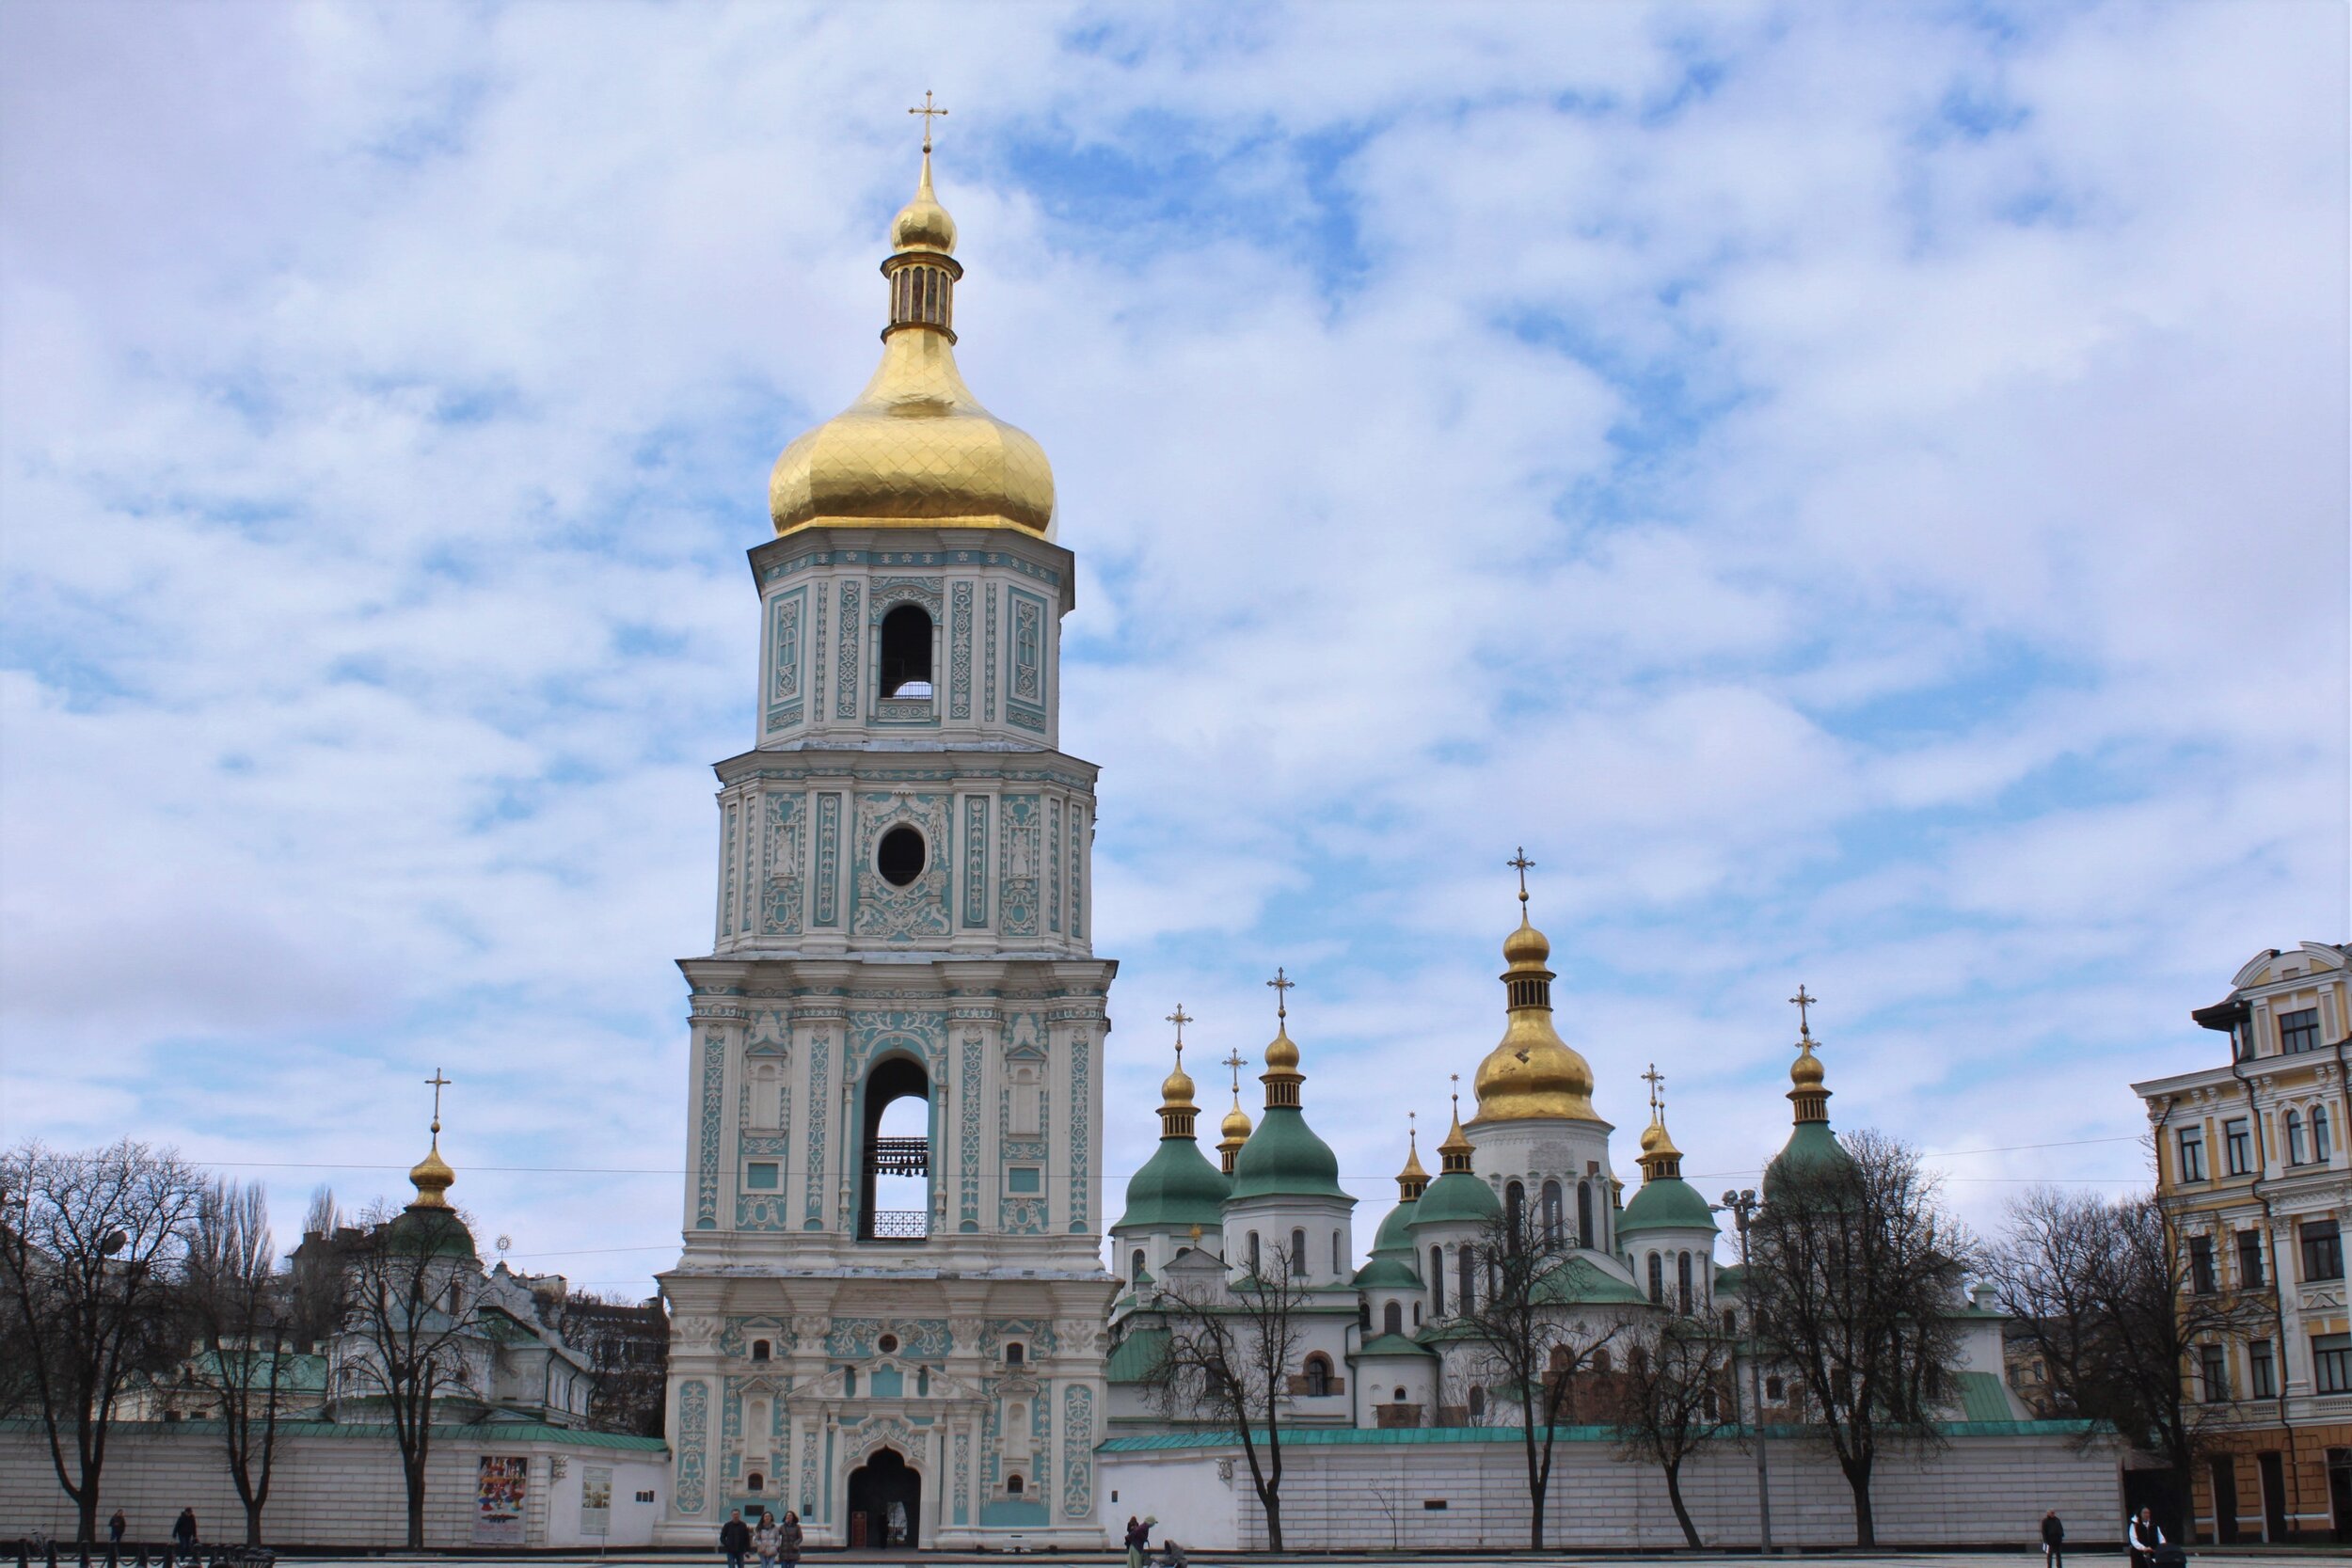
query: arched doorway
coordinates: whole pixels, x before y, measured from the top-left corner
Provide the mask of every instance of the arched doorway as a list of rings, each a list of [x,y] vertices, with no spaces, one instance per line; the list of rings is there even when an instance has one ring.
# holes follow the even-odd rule
[[[885,1447],[876,1449],[862,1465],[850,1474],[848,1491],[849,1545],[896,1549],[913,1549],[919,1545],[920,1478],[898,1450]]]

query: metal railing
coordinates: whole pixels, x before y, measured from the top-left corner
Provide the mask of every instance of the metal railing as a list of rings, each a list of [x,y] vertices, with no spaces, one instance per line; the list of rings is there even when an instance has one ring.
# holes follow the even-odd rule
[[[928,1174],[929,1143],[927,1137],[873,1139],[867,1152],[867,1167],[873,1174],[890,1176],[922,1176]]]
[[[868,1233],[870,1238],[878,1240],[904,1240],[928,1238],[928,1211],[877,1210],[870,1212]]]

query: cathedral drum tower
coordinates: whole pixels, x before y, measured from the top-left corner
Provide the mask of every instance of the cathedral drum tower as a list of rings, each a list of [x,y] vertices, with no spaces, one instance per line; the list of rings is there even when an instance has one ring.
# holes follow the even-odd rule
[[[720,859],[713,952],[681,963],[692,990],[683,1257],[661,1279],[674,1319],[668,1395],[674,1484],[660,1541],[707,1547],[732,1511],[799,1512],[811,1545],[1100,1545],[1091,1452],[1104,1425],[1104,1323],[1113,1286],[1101,1265],[1100,1136],[1106,991],[1116,966],[1089,947],[1094,767],[1058,751],[1058,626],[1073,603],[1073,555],[1054,541],[1054,479],[1040,445],[978,404],[953,358],[954,224],[933,196],[928,135],[917,193],[892,224],[881,365],[855,404],[786,448],[770,483],[774,538],[749,552],[763,624],[754,749],[719,764]]]

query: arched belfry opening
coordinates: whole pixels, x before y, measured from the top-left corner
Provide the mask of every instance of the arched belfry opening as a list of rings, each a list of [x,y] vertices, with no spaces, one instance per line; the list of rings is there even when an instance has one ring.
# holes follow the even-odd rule
[[[881,628],[880,692],[884,699],[930,699],[932,695],[932,621],[923,607],[909,603],[897,606],[884,615]]]
[[[919,1545],[921,1477],[897,1449],[885,1446],[876,1449],[848,1479],[848,1544],[851,1548],[914,1549]]]
[[[928,1236],[930,1212],[930,1085],[923,1064],[908,1056],[890,1056],[878,1063],[867,1076],[864,1094],[860,1206],[858,1234],[860,1240],[919,1240]]]

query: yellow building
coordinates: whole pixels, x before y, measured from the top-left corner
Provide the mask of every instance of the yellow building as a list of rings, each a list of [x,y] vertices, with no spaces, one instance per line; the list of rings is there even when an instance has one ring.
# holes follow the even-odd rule
[[[2208,1541],[2352,1541],[2352,1317],[2347,1317],[2344,1232],[2352,1223],[2352,1162],[2344,1146],[2352,1117],[2346,1095],[2352,946],[2308,942],[2293,952],[2264,951],[2240,969],[2225,999],[2191,1014],[2199,1024],[2230,1037],[2221,1064],[2133,1085],[2147,1104],[2158,1155],[2157,1191],[2184,1250],[2186,1291],[2242,1293],[2253,1307],[2251,1326],[2223,1342],[2197,1345],[2183,1372],[2196,1397],[2215,1405],[2213,1451],[2192,1478],[2196,1531]]]

